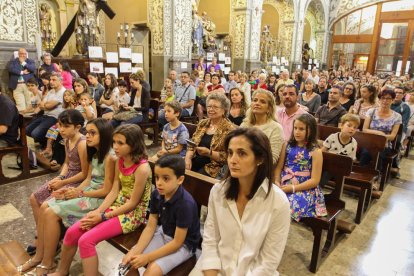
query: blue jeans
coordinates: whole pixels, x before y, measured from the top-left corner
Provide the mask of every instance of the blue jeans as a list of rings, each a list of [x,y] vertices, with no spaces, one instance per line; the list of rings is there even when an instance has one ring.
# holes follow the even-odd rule
[[[47,139],[45,136],[47,132],[50,127],[57,123],[57,119],[53,117],[45,115],[42,115],[33,120],[26,128],[26,132],[27,136],[32,137],[35,141],[41,143],[42,145],[46,145]]]
[[[165,125],[169,122],[165,119],[165,115],[164,110],[160,110],[159,112],[158,123],[160,127],[161,131],[163,129],[164,125]],[[183,117],[189,117],[190,115],[188,111],[189,110],[183,109],[181,113],[180,120]]]
[[[139,115],[135,117],[126,121],[112,120],[111,123],[113,127],[114,128],[115,128],[120,125],[127,124],[137,124],[143,121],[143,116],[141,115]]]

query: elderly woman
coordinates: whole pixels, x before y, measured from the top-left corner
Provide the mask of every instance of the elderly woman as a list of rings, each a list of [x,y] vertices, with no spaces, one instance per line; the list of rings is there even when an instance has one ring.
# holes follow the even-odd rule
[[[279,158],[281,149],[284,142],[284,137],[283,130],[281,126],[277,121],[275,117],[276,106],[275,101],[273,95],[270,91],[262,89],[258,89],[253,93],[252,102],[250,109],[243,122],[240,127],[256,127],[263,131],[269,139],[270,141],[272,151],[273,161],[276,164]]]
[[[391,141],[395,141],[393,140],[396,139],[399,127],[402,123],[402,118],[400,114],[396,112],[391,109],[391,105],[396,96],[395,92],[392,90],[385,90],[378,94],[379,100],[379,107],[370,109],[366,114],[366,117],[364,122],[363,131],[369,133],[381,135],[386,137],[388,142],[386,147],[384,151],[380,153],[380,157],[377,164],[378,169],[386,169],[381,167],[387,154],[391,148]],[[368,164],[371,158],[367,152],[363,151],[361,153],[361,158],[360,162],[361,166]]]
[[[304,91],[299,98],[299,103],[304,106],[308,108],[310,113],[315,114],[321,104],[321,98],[319,94],[315,93],[315,87],[314,83],[312,79],[306,79],[305,82],[304,87]]]
[[[245,99],[247,107],[249,107],[251,103],[251,85],[247,82],[248,78],[247,74],[245,73],[241,73],[240,76],[240,81],[237,86],[237,88],[239,88],[241,92],[243,92],[245,96]]]
[[[226,153],[224,149],[224,139],[229,132],[234,129],[234,125],[227,119],[230,103],[226,96],[220,93],[212,93],[207,98],[207,114],[208,118],[200,121],[195,132],[191,138],[195,145],[196,146],[188,144],[185,160],[186,164],[186,168],[199,173],[213,177],[217,177],[220,170],[226,162]]]
[[[354,104],[356,95],[356,89],[355,85],[351,82],[346,82],[344,85],[344,91],[341,96],[339,100],[339,101],[344,108],[348,111]]]

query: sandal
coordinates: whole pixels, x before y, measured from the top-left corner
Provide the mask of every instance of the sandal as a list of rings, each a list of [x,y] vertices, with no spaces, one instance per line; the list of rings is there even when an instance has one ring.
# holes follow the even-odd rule
[[[56,268],[56,265],[55,264],[51,265],[53,266],[47,267],[41,264],[40,264],[36,266],[36,274],[39,275],[46,276],[50,273],[51,273],[55,272]],[[39,274],[37,274],[37,269],[43,269],[44,271],[43,273]]]
[[[41,263],[41,261],[36,261],[36,262],[31,258],[23,264],[16,267],[17,271],[20,273],[24,273],[32,269]],[[27,265],[29,266],[25,269],[23,269],[23,265],[24,266]]]

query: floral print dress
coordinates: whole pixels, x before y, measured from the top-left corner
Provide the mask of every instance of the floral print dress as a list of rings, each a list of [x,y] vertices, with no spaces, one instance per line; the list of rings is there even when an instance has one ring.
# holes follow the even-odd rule
[[[146,211],[148,207],[151,193],[152,176],[150,175],[146,181],[144,190],[140,200],[138,204],[135,209],[125,214],[122,214],[118,216],[121,226],[124,235],[137,229],[140,224],[145,223],[146,215]],[[138,162],[127,168],[124,167],[124,161],[121,157],[118,161],[119,177],[121,188],[115,201],[108,209],[106,212],[115,210],[126,203],[130,198],[134,188],[135,180],[135,176],[134,174],[137,168],[141,165],[147,163],[147,160],[142,160]]]
[[[61,218],[63,223],[65,227],[69,227],[86,215],[87,213],[96,209],[100,206],[104,199],[104,198],[81,197],[68,200],[57,200],[54,198],[50,199],[48,202],[49,207]],[[93,158],[91,163],[92,167],[91,180],[90,185],[85,188],[84,191],[88,191],[97,190],[102,188],[104,182],[105,172],[105,162],[99,163],[97,158]]]
[[[286,155],[284,167],[281,176],[281,186],[290,185],[298,185],[310,179],[312,170],[312,151],[309,151],[305,148],[297,146],[293,147],[288,143],[286,150]],[[315,217],[326,216],[327,214],[324,197],[320,188],[318,184],[318,186],[309,190],[297,191],[294,193],[287,194],[291,207],[291,218],[298,222],[303,217]]]

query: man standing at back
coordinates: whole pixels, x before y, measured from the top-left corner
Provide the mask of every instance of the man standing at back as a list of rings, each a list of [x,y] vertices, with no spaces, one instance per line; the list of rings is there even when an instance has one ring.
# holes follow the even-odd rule
[[[41,110],[44,110],[44,114],[38,117],[31,122],[26,128],[27,136],[31,137],[37,142],[41,143],[42,145],[46,145],[46,138],[45,136],[49,128],[55,124],[56,124],[58,117],[63,110],[62,104],[63,102],[63,95],[66,89],[62,84],[62,76],[58,73],[55,72],[51,74],[50,83],[51,89],[46,96],[42,101],[39,106]]]
[[[36,70],[35,62],[27,57],[27,50],[21,47],[18,51],[18,57],[11,61],[8,66],[9,76],[9,88],[13,90],[13,97],[16,103],[17,109],[20,111],[27,109],[31,105],[30,96],[29,92],[25,83],[29,79],[33,77]]]

